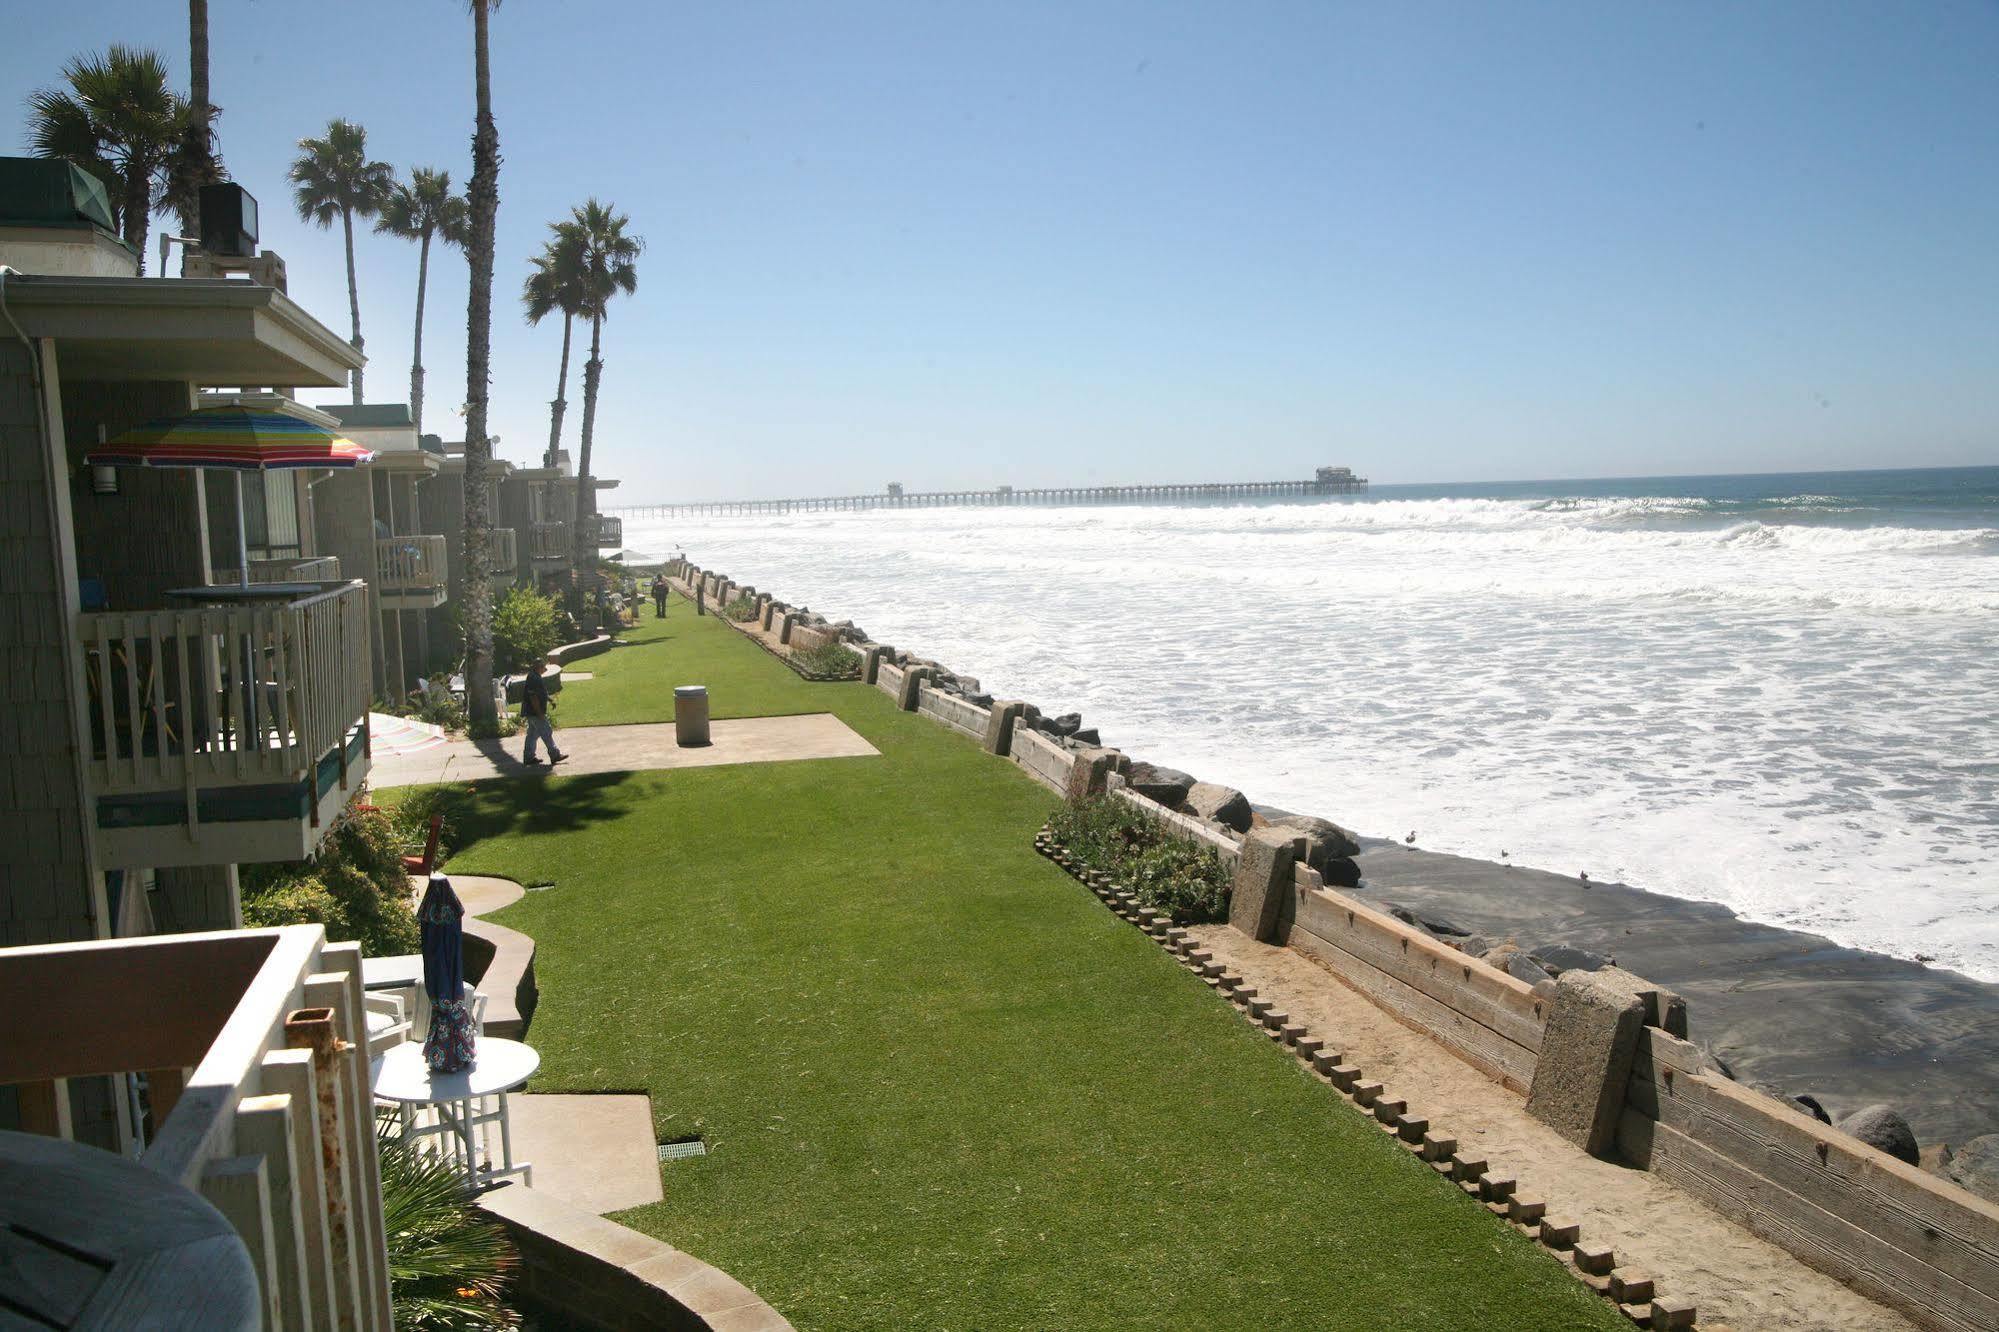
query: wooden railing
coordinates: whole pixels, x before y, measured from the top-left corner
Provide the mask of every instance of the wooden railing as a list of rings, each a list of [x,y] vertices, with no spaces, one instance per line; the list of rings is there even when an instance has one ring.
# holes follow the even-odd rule
[[[568,524],[559,522],[533,523],[530,533],[530,557],[536,560],[567,560],[571,554]]]
[[[591,539],[598,548],[615,548],[623,545],[622,528],[622,519],[616,516],[606,515],[594,515],[588,520]]]
[[[514,528],[492,528],[488,530],[488,572],[494,574],[511,574],[518,568],[517,547],[517,534]]]
[[[379,1165],[374,1137],[359,945],[326,943],[321,925],[0,949],[0,1013],[27,1014],[0,1044],[0,1083],[15,1086],[27,1131],[74,1141],[72,1085],[82,1081],[117,1112],[116,1146],[144,1146],[141,1164],[210,1200],[242,1237],[257,1273],[265,1328],[391,1328],[390,1293]],[[145,1074],[149,1139],[128,1108],[138,1099],[131,1074]]]
[[[309,582],[332,582],[340,579],[338,556],[304,558],[289,556],[255,559],[249,562],[249,582],[254,583]],[[218,583],[237,583],[241,581],[241,571],[233,568],[216,571],[215,578]]]
[[[375,538],[376,562],[380,588],[384,591],[412,591],[444,588],[447,584],[447,541],[443,535],[410,535]]]
[[[88,687],[91,734],[88,774],[93,793],[190,792],[201,786],[263,784],[302,780],[329,752],[342,751],[350,731],[364,724],[370,695],[370,645],[365,585],[353,581],[288,603],[78,615],[77,632]]]

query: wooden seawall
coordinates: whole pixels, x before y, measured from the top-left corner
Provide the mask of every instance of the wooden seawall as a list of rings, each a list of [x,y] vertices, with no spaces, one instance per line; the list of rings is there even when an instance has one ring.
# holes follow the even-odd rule
[[[953,506],[1086,505],[1149,503],[1219,502],[1274,498],[1310,498],[1365,493],[1369,484],[1364,477],[1346,476],[1290,481],[992,489],[902,492],[898,488],[875,494],[759,500],[708,501],[622,506],[603,511],[642,517],[666,517],[699,514],[742,514]]]

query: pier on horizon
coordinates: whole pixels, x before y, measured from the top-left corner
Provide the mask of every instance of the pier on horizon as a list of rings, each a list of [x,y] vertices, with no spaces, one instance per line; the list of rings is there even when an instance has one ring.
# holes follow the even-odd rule
[[[692,501],[607,507],[603,512],[640,517],[667,517],[693,514],[767,513],[919,507],[1158,503],[1285,498],[1309,498],[1366,493],[1369,481],[1344,467],[1320,467],[1310,480],[1020,488],[1011,487],[912,492],[892,481],[883,492],[859,495],[753,500]]]

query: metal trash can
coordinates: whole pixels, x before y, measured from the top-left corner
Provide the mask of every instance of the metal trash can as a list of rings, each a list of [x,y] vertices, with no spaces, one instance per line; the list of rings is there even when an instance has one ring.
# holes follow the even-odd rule
[[[709,702],[705,686],[694,685],[675,687],[675,714],[676,742],[679,747],[697,747],[710,745]]]

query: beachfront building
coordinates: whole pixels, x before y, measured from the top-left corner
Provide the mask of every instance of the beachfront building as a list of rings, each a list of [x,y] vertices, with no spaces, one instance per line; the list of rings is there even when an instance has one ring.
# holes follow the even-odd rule
[[[242,931],[236,865],[308,857],[368,777],[372,634],[367,586],[315,543],[308,475],[248,476],[239,527],[232,480],[189,469],[93,468],[84,455],[140,423],[195,410],[209,390],[308,415],[278,393],[344,384],[360,353],[271,286],[245,280],[138,278],[137,255],[114,236],[99,184],[67,163],[0,159],[0,306],[0,500],[7,514],[0,600],[10,694],[0,776],[0,1129],[37,1136],[0,1138],[7,1165],[44,1187],[11,1194],[12,1208],[49,1200],[43,1229],[19,1230],[9,1260],[35,1297],[143,1291],[147,1273],[174,1273],[176,1289],[235,1326],[244,1307],[264,1326],[389,1326],[389,1294],[379,1180],[370,1127],[358,948],[327,944],[321,926]]]
[[[622,518],[596,513],[595,493],[617,488],[618,480],[600,476],[591,477],[592,503],[580,505],[581,479],[575,474],[568,450],[557,450],[552,465],[512,469],[501,493],[501,513],[527,534],[527,568],[533,582],[545,591],[562,590],[573,551],[574,525],[581,520],[589,528],[589,548],[596,551],[615,550],[623,545]]]

